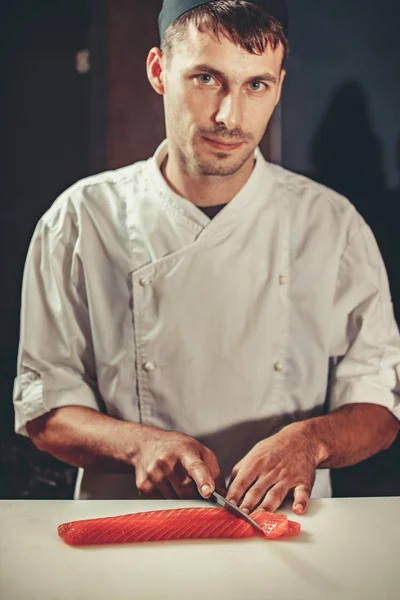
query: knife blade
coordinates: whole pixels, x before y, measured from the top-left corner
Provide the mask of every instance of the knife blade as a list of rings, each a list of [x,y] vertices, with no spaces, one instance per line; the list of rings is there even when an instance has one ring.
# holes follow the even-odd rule
[[[210,501],[219,505],[238,517],[250,523],[260,534],[261,532],[264,537],[265,533],[261,526],[246,513],[237,506],[216,492],[214,491],[209,498]]]

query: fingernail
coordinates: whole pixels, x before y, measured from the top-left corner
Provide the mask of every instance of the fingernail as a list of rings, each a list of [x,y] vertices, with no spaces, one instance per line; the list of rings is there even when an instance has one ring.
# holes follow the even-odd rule
[[[305,508],[303,504],[302,503],[298,503],[294,506],[294,510],[303,511],[304,511]]]
[[[227,497],[226,499],[230,502],[235,505],[237,505],[237,501],[233,498]]]
[[[211,492],[211,488],[208,484],[204,484],[201,488],[201,491],[202,495],[209,495]]]
[[[241,510],[247,514],[251,513],[249,512],[251,511],[247,508],[242,508]]]

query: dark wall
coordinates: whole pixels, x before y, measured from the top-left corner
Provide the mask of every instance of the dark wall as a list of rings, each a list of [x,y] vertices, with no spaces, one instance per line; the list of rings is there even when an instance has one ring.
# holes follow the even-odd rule
[[[397,320],[400,324],[400,270],[398,258],[400,251],[399,221],[400,212],[400,3],[396,0],[382,0],[378,3],[368,0],[352,0],[348,2],[333,0],[287,0],[291,16],[291,52],[283,97],[283,165],[291,170],[305,174],[347,196],[366,220],[375,234],[387,268]],[[336,496],[383,495],[400,495],[400,435],[394,445],[386,452],[378,455],[354,467],[334,471],[332,477]]]
[[[348,2],[333,0],[287,0],[291,16],[291,53],[283,98],[283,164],[289,169],[306,174],[347,196],[373,229],[385,260],[391,285],[397,319],[400,320],[400,270],[396,264],[399,251],[397,224],[400,213],[400,4],[397,0],[381,0],[378,4],[370,0],[352,0]]]
[[[162,98],[152,88],[147,78],[146,69],[146,58],[151,47],[159,45],[157,26],[157,21],[163,0],[147,0],[145,9],[138,11],[137,5],[130,0],[115,0],[107,2],[108,42],[108,129],[107,164],[109,168],[117,168],[136,161],[146,159],[152,155],[165,136]]]
[[[2,271],[6,276],[7,296],[2,298],[2,309],[0,313],[0,364],[3,369],[14,367],[19,311],[16,291],[20,284],[22,264],[35,223],[59,193],[77,177],[83,176],[88,170],[88,112],[86,82],[75,70],[75,54],[84,44],[86,32],[86,14],[83,3],[67,1],[54,3],[44,1],[33,3],[19,1],[8,5],[2,27],[1,93],[0,97],[2,190],[1,251]]]
[[[0,229],[1,251],[1,276],[2,288],[0,318],[0,397],[1,407],[0,430],[0,497],[27,496],[33,493],[44,496],[55,487],[69,483],[61,472],[57,474],[54,469],[56,462],[34,451],[29,441],[13,434],[14,416],[12,404],[13,379],[15,375],[19,329],[20,297],[23,266],[30,239],[37,222],[60,192],[80,178],[90,173],[91,165],[90,149],[92,116],[91,112],[90,81],[88,74],[77,72],[76,56],[78,52],[87,47],[89,30],[88,4],[80,0],[16,0],[3,6],[0,24],[0,87],[0,155],[2,190]],[[35,472],[37,476],[34,484],[32,476]]]

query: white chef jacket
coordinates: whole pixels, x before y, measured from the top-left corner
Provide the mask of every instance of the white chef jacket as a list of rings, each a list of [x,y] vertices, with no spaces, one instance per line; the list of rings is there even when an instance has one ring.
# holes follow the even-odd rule
[[[247,183],[213,220],[169,188],[159,169],[169,149],[165,140],[151,159],[82,180],[63,193],[40,220],[31,241],[24,273],[18,370],[14,391],[16,432],[26,435],[25,423],[57,407],[72,405],[89,407],[114,417],[188,434],[215,451],[223,474],[228,480],[232,467],[258,442],[292,421],[319,415],[349,403],[368,402],[385,406],[400,419],[399,384],[400,343],[384,266],[372,232],[348,200],[324,186],[265,161],[259,149],[255,151],[256,165]],[[95,474],[88,469],[79,472],[75,498],[137,498],[133,475]],[[329,470],[320,470],[312,496],[330,496]]]

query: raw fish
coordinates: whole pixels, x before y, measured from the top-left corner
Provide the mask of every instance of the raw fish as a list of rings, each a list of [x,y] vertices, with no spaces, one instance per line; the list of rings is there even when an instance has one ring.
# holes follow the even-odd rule
[[[58,533],[62,540],[71,546],[82,546],[139,542],[193,539],[232,538],[244,538],[257,537],[270,540],[297,535],[300,531],[300,524],[290,520],[284,515],[271,513],[260,510],[254,511],[251,516],[264,529],[264,537],[250,524],[221,508],[182,508],[177,509],[149,511],[110,517],[75,521],[62,524],[58,527]]]

